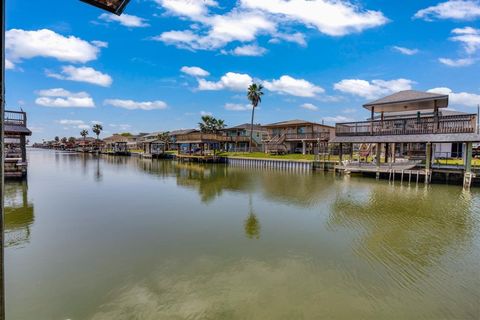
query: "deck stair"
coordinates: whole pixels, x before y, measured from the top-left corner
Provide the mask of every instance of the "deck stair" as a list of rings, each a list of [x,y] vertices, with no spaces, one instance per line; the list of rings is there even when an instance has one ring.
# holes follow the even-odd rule
[[[266,143],[266,147],[268,152],[270,153],[277,154],[282,154],[287,152],[287,148],[284,143],[286,138],[285,134],[281,134],[283,135],[277,135],[275,136]]]

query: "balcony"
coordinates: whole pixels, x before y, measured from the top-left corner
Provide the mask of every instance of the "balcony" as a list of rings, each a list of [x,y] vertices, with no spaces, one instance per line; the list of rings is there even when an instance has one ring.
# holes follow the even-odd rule
[[[225,135],[220,134],[208,133],[200,133],[198,132],[182,135],[177,136],[176,143],[196,143],[219,142],[248,142],[250,137],[242,136],[234,136],[230,137]]]
[[[461,115],[438,116],[420,117],[410,117],[393,119],[343,123],[337,123],[335,129],[337,137],[346,136],[376,136],[399,135],[441,134],[476,133],[477,127],[477,114],[463,114]]]
[[[16,126],[26,127],[27,118],[26,117],[26,113],[21,111],[5,111],[4,116],[5,114],[4,123],[5,125]]]
[[[310,132],[306,133],[286,133],[285,136],[285,140],[288,141],[293,141],[312,140],[321,140],[321,141],[325,140],[329,140],[329,136],[330,136],[329,132]]]
[[[268,142],[278,139],[278,137],[285,137],[284,141],[294,141],[311,140],[318,141],[316,140],[324,141],[328,141],[330,137],[330,133],[328,132],[310,132],[306,133],[285,133],[277,135],[274,135],[264,134],[261,141]]]

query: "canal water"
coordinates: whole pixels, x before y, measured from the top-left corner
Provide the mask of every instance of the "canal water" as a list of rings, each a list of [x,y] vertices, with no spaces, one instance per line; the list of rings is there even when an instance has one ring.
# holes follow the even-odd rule
[[[300,173],[275,170],[192,164],[122,157],[82,155],[32,149],[29,153],[29,182],[9,182],[6,186],[6,282],[7,319],[103,319],[455,319],[480,319],[480,193],[478,189],[464,192],[460,186],[394,184],[369,178],[341,177],[328,173]]]

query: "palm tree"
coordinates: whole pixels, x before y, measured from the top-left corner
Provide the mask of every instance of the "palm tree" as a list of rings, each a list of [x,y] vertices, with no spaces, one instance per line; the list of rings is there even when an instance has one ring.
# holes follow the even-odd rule
[[[92,130],[95,134],[97,137],[97,141],[99,140],[99,136],[102,130],[103,130],[103,126],[102,125],[97,123],[92,126]]]
[[[226,127],[224,120],[220,119],[217,119],[212,116],[209,115],[201,116],[202,122],[199,123],[199,127],[202,133],[216,133],[222,129]]]
[[[87,136],[88,136],[89,133],[88,130],[84,129],[80,132],[81,137],[82,136],[85,142]]]
[[[249,148],[249,152],[253,151],[252,150],[253,133],[254,115],[255,109],[261,102],[261,96],[264,94],[262,90],[263,90],[263,86],[261,84],[253,83],[248,87],[247,92],[247,97],[250,102],[252,106],[251,122],[250,131]]]

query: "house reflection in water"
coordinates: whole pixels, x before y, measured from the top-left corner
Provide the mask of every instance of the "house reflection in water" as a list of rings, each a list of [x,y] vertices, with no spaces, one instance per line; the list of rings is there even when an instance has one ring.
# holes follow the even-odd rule
[[[28,201],[28,188],[27,181],[19,181],[17,182],[10,182],[5,184],[5,247],[15,247],[22,246],[29,242],[31,233],[30,228],[34,221],[34,205]]]

